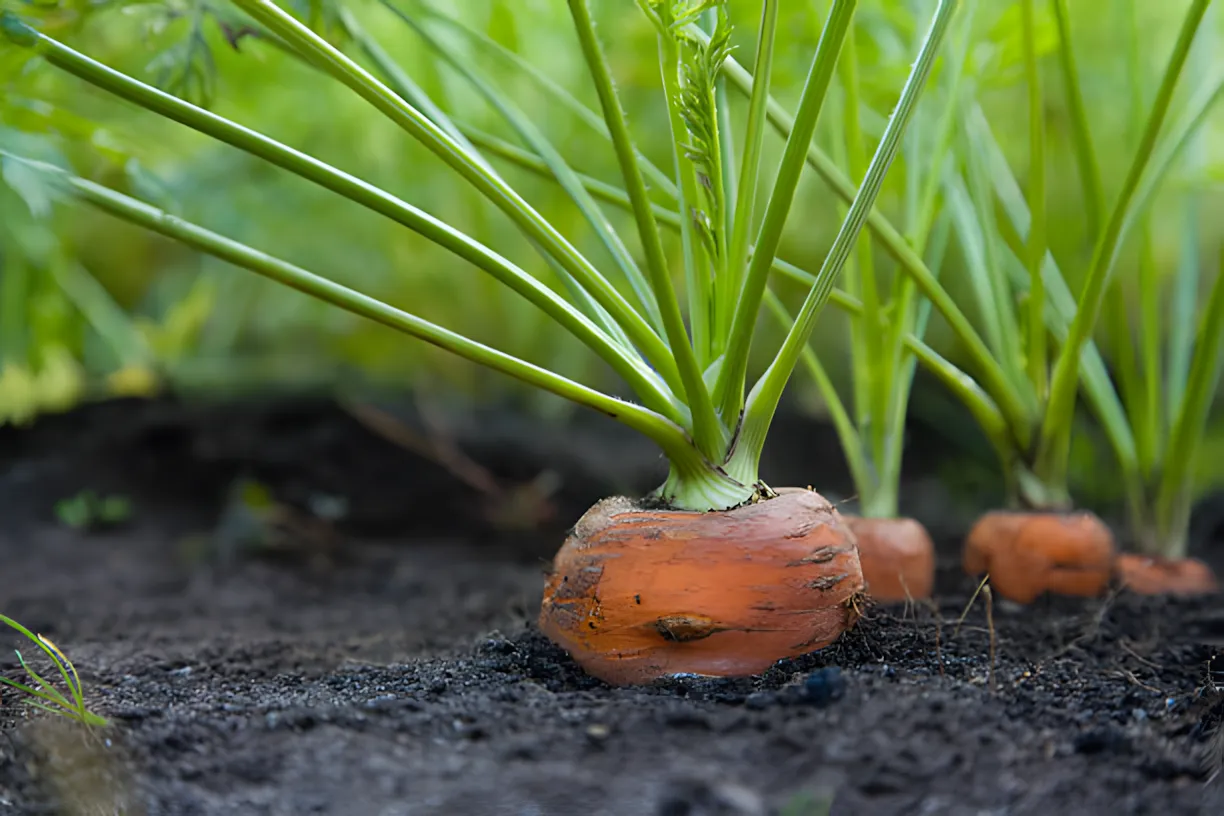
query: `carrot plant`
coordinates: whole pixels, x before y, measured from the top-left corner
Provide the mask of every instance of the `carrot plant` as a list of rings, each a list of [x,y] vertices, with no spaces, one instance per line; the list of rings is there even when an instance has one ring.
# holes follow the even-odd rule
[[[640,256],[603,214],[596,197],[532,119],[492,88],[489,97],[587,220],[608,260],[590,258],[514,189],[489,161],[492,153],[401,77],[394,83],[372,72],[284,9],[267,0],[233,0],[268,37],[364,100],[439,158],[518,228],[561,284],[559,290],[480,241],[377,185],[99,63],[8,13],[3,17],[3,33],[13,46],[33,49],[45,62],[96,87],[241,149],[403,225],[449,250],[528,300],[602,358],[631,387],[637,402],[623,400],[481,343],[102,185],[36,161],[24,165],[46,175],[61,193],[602,413],[650,437],[666,454],[671,470],[657,497],[678,509],[719,511],[771,492],[757,474],[761,452],[776,407],[835,282],[853,249],[903,137],[958,4],[953,0],[934,2],[930,24],[888,124],[828,253],[784,339],[761,377],[750,383],[747,371],[759,310],[815,130],[855,11],[854,0],[833,1],[793,118],[783,155],[762,202],[754,200],[765,170],[759,157],[768,109],[771,44],[776,34],[775,2],[764,1],[744,146],[733,149],[719,87],[729,58],[730,24],[725,3],[703,0],[638,2],[657,32],[661,83],[673,148],[666,175],[675,190],[683,269],[670,268],[652,188],[660,187],[635,145],[587,0],[569,0],[568,7],[632,214]],[[385,53],[378,73],[395,77],[395,64]],[[378,56],[377,42],[367,35],[365,57]],[[337,6],[340,24],[355,15]],[[684,279],[683,290],[672,280],[678,270]]]
[[[859,238],[856,252],[843,275],[843,288],[833,293],[833,302],[849,314],[850,398],[843,398],[814,348],[803,349],[802,364],[817,387],[841,441],[856,489],[862,516],[885,519],[896,517],[908,402],[917,360],[911,344],[930,354],[923,341],[932,308],[929,301],[919,296],[912,277],[902,274],[884,276],[885,266],[868,231]],[[904,241],[935,277],[944,264],[952,226],[939,197],[958,117],[976,7],[971,5],[958,23],[960,30],[945,67],[939,105],[928,105],[916,119],[902,152],[906,161],[901,196],[904,201]],[[832,135],[830,151],[844,155],[851,180],[857,183],[865,173],[867,141],[861,122],[864,107],[856,48],[848,47],[841,63],[843,108]],[[790,316],[780,298],[770,293],[767,303],[780,325],[789,325]],[[812,276],[782,261],[775,266],[781,275],[807,284]]]
[[[1047,244],[1044,95],[1036,43],[1036,0],[1022,0],[1013,6],[1019,11],[1028,97],[1029,170],[1023,184],[1013,173],[972,87],[972,78],[965,78],[959,99],[952,102],[955,165],[940,180],[942,198],[965,262],[968,295],[955,298],[897,228],[879,214],[866,223],[873,236],[944,318],[963,347],[964,371],[939,355],[911,332],[902,342],[971,409],[999,453],[1014,501],[1025,508],[1056,510],[1070,507],[1067,467],[1077,393],[1082,393],[1099,421],[1119,463],[1121,479],[1133,508],[1143,506],[1144,486],[1134,431],[1092,336],[1105,299],[1106,288],[1138,212],[1143,210],[1218,96],[1219,82],[1209,77],[1173,126],[1165,128],[1176,88],[1209,0],[1190,2],[1154,98],[1142,116],[1137,145],[1115,199],[1106,207],[1086,125],[1065,4],[1057,1],[1060,64],[1071,107],[1077,155],[1090,199],[1088,228],[1097,227],[1080,294],[1074,295]],[[844,200],[854,185],[825,154],[814,148],[808,160]],[[1195,433],[1200,433],[1206,395],[1188,403],[1196,416]],[[745,92],[753,86],[750,75],[733,67],[732,77]],[[865,304],[845,296],[832,301],[855,313]],[[1199,345],[1205,373],[1216,343]],[[1215,319],[1205,316],[1201,338],[1211,340]],[[779,112],[775,124],[784,133],[790,124]],[[782,270],[801,280],[810,279],[796,269]]]
[[[1137,471],[1137,486],[1130,495],[1133,534],[1141,552],[1171,558],[1186,556],[1190,509],[1194,496],[1193,470],[1219,379],[1221,346],[1224,341],[1224,275],[1218,271],[1209,286],[1203,279],[1204,265],[1214,266],[1211,258],[1202,258],[1199,236],[1202,164],[1201,123],[1224,91],[1224,73],[1213,69],[1201,42],[1192,71],[1205,79],[1153,160],[1154,171],[1138,189],[1135,205],[1124,224],[1123,235],[1129,238],[1137,274],[1130,280],[1118,280],[1106,291],[1105,314],[1112,327],[1112,356],[1128,426],[1134,439],[1135,457],[1126,467]],[[1181,220],[1179,255],[1170,273],[1160,273],[1153,240],[1153,202],[1162,182],[1178,168],[1183,168],[1187,189],[1172,201]],[[1127,63],[1130,77],[1132,130],[1138,130],[1145,98],[1151,93],[1143,74],[1140,23],[1133,8],[1126,16],[1128,33]],[[1085,179],[1097,173],[1095,153],[1090,148],[1080,153]],[[1138,309],[1131,308],[1127,293],[1137,294]],[[1091,146],[1091,136],[1086,131],[1082,141]]]

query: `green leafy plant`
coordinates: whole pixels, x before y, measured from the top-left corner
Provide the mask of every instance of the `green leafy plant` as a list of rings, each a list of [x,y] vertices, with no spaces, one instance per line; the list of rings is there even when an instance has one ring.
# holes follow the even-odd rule
[[[753,204],[761,169],[759,141],[768,112],[768,61],[755,83],[748,132],[755,133],[736,163],[717,98],[728,62],[726,6],[716,2],[639,2],[657,33],[672,155],[687,311],[675,286],[652,193],[586,1],[569,0],[569,10],[619,168],[645,261],[640,265],[572,168],[506,97],[492,97],[588,221],[611,265],[602,269],[495,171],[485,153],[440,109],[400,78],[399,87],[379,78],[285,10],[266,0],[234,0],[258,26],[332,81],[340,82],[424,146],[517,226],[559,282],[565,296],[482,242],[388,192],[271,138],[108,68],[6,13],[1,26],[8,40],[86,82],[250,153],[398,222],[490,274],[572,333],[622,377],[640,402],[625,401],[454,332],[101,185],[44,163],[25,161],[25,165],[51,179],[61,193],[607,415],[643,433],[660,446],[670,463],[670,474],[657,497],[677,507],[700,510],[725,509],[770,492],[757,473],[765,437],[781,396],[838,276],[851,253],[894,158],[958,4],[952,0],[939,1],[911,72],[839,231],[781,347],[751,389],[746,380],[757,317],[813,136],[857,3],[835,0],[830,10],[758,225]],[[765,13],[761,41],[772,40],[776,17]]]
[[[896,517],[907,409],[917,360],[910,346],[916,344],[923,353],[933,354],[921,344],[930,318],[930,302],[919,297],[912,277],[900,273],[883,279],[869,232],[859,238],[856,255],[843,276],[844,288],[833,293],[833,302],[850,316],[851,399],[848,406],[814,348],[805,349],[801,358],[825,403],[842,444],[856,486],[861,515],[874,518]],[[941,270],[948,246],[951,222],[941,211],[939,193],[955,127],[976,7],[970,7],[960,21],[961,31],[945,70],[942,105],[929,105],[916,119],[905,148],[906,164],[902,196],[907,201],[905,241],[930,270]],[[863,103],[857,50],[849,38],[841,64],[843,110],[834,130],[831,149],[844,154],[853,180],[862,177],[866,167],[866,141],[861,122]],[[789,324],[790,316],[780,298],[770,293],[767,304],[781,325]],[[782,275],[807,283],[810,277],[790,264],[778,264]]]
[[[1057,50],[1072,113],[1074,143],[1090,205],[1087,222],[1093,247],[1079,295],[1074,295],[1047,243],[1046,137],[1037,37],[1036,2],[1017,2],[1025,80],[1028,88],[1029,177],[1024,191],[1013,173],[969,76],[947,110],[954,111],[953,163],[938,182],[965,263],[967,292],[955,297],[898,231],[882,215],[867,224],[876,239],[947,322],[967,357],[963,370],[926,346],[914,331],[901,342],[970,408],[999,453],[1015,504],[1049,511],[1070,508],[1068,464],[1078,392],[1083,394],[1121,466],[1119,476],[1137,519],[1149,502],[1134,429],[1092,336],[1127,236],[1221,91],[1217,80],[1208,78],[1175,125],[1165,129],[1177,85],[1209,2],[1190,2],[1155,96],[1140,117],[1136,147],[1114,202],[1106,208],[1083,109],[1065,3],[1054,3],[1059,35]],[[1171,506],[1173,494],[1185,498],[1194,439],[1202,433],[1215,374],[1219,325],[1214,296],[1209,299],[1197,339],[1174,344],[1185,363],[1171,370],[1185,382],[1194,382],[1193,396],[1181,404],[1175,426],[1183,459],[1160,470],[1162,502]],[[1186,517],[1169,520],[1150,548],[1173,554],[1183,551]],[[844,199],[851,186],[829,158],[815,150],[811,160]],[[855,313],[867,307],[851,297],[832,301]],[[1190,342],[1197,348],[1192,375],[1187,349]],[[1140,329],[1150,344],[1157,326]],[[806,279],[795,270],[784,270],[793,277]],[[1173,519],[1167,508],[1155,513]]]
[[[1142,552],[1176,558],[1185,557],[1191,505],[1195,497],[1194,476],[1220,374],[1221,346],[1224,342],[1224,276],[1218,268],[1213,282],[1205,287],[1203,253],[1200,240],[1201,179],[1204,175],[1201,127],[1208,113],[1224,93],[1224,73],[1212,68],[1206,43],[1199,43],[1197,52],[1190,55],[1192,73],[1203,78],[1201,86],[1185,106],[1181,117],[1153,158],[1153,172],[1142,182],[1123,228],[1123,238],[1129,237],[1137,275],[1114,281],[1105,294],[1103,312],[1112,330],[1112,360],[1128,425],[1134,441],[1134,457],[1123,462],[1132,480],[1139,482],[1129,496],[1134,536]],[[1170,204],[1181,212],[1181,234],[1172,271],[1161,274],[1154,246],[1153,205],[1162,184],[1174,180],[1178,192]],[[1131,131],[1141,128],[1144,102],[1149,93],[1143,73],[1140,23],[1136,9],[1126,15],[1128,34],[1127,61],[1131,93]],[[1099,174],[1086,121],[1081,123],[1087,148],[1080,153],[1085,179]],[[1137,311],[1128,303],[1128,294],[1137,295]],[[1180,167],[1186,179],[1170,179]],[[1086,183],[1085,196],[1094,193]]]
[[[67,695],[42,678],[27,662],[20,651],[16,652],[19,663],[33,685],[0,676],[0,683],[25,693],[31,706],[74,721],[86,726],[107,726],[108,720],[88,710],[84,699],[82,683],[75,667],[59,648],[44,636],[35,634],[21,624],[1,614],[0,622],[21,634],[45,653],[63,680],[68,690]]]

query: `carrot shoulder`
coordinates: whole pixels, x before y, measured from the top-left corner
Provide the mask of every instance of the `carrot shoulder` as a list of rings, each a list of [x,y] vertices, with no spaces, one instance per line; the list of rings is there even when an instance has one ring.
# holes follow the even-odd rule
[[[929,598],[933,590],[935,570],[935,552],[934,545],[925,527],[912,518],[869,518],[847,515],[846,520],[856,537],[867,593],[873,599],[887,602],[892,601],[923,600]]]

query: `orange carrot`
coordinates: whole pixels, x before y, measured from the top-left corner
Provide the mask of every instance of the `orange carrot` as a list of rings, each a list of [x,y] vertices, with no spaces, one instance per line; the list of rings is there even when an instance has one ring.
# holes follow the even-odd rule
[[[1041,513],[993,512],[982,516],[967,538],[963,554],[963,568],[970,576],[989,572],[992,590],[1005,598],[1028,604],[1043,593],[1088,597],[1098,596],[1106,590],[1111,576],[1114,554],[1114,540],[1109,528],[1092,513]]]
[[[669,675],[746,676],[762,672],[780,659],[802,655],[828,645],[856,622],[864,583],[853,535],[830,502],[811,491],[789,491],[777,497],[727,511],[705,513],[650,509],[625,498],[611,498],[596,505],[582,517],[554,560],[554,570],[547,583],[538,623],[544,633],[567,651],[591,675],[617,685],[644,683]]]
[[[1115,560],[1115,572],[1120,584],[1133,593],[1144,595],[1175,595],[1186,596],[1216,594],[1220,588],[1212,569],[1202,561],[1192,558],[1172,559],[1134,554],[1122,554]]]
[[[859,555],[868,595],[876,600],[887,601],[923,600],[930,597],[933,588],[935,568],[934,545],[925,527],[912,518],[869,518],[847,515],[845,519],[857,539]]]

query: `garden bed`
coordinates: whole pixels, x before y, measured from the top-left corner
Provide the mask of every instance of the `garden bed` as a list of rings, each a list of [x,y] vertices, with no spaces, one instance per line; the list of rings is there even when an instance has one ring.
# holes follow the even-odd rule
[[[563,477],[555,521],[535,534],[496,534],[473,515],[466,491],[444,471],[380,440],[334,407],[310,402],[192,408],[159,402],[99,406],[43,421],[27,432],[0,428],[0,610],[55,640],[77,664],[94,708],[115,724],[95,738],[28,712],[11,690],[0,696],[0,813],[297,814],[817,814],[834,814],[1224,813],[1224,621],[1224,600],[1165,601],[1119,595],[1096,601],[1042,601],[1028,608],[994,602],[995,660],[982,599],[956,625],[976,584],[958,573],[958,542],[976,507],[946,496],[918,434],[907,458],[906,509],[927,522],[941,549],[936,608],[871,607],[859,626],[834,646],[751,681],[675,681],[651,689],[611,689],[584,676],[533,627],[545,568],[567,524],[604,492],[645,489],[663,473],[649,444],[596,419],[561,432],[500,414],[459,417],[455,427],[466,452],[501,476],[527,480],[549,465]],[[305,508],[320,497],[347,498],[348,512],[334,535],[265,557],[219,560],[197,538],[215,527],[227,486],[243,473],[263,480],[285,501]],[[791,417],[782,421],[761,470],[783,483],[812,483],[844,498],[849,485],[831,431]],[[85,488],[132,497],[132,521],[110,532],[78,533],[55,519],[54,503]],[[1224,541],[1201,523],[1198,554],[1223,569]],[[0,668],[18,677],[9,638]],[[979,507],[996,500],[986,484]]]

